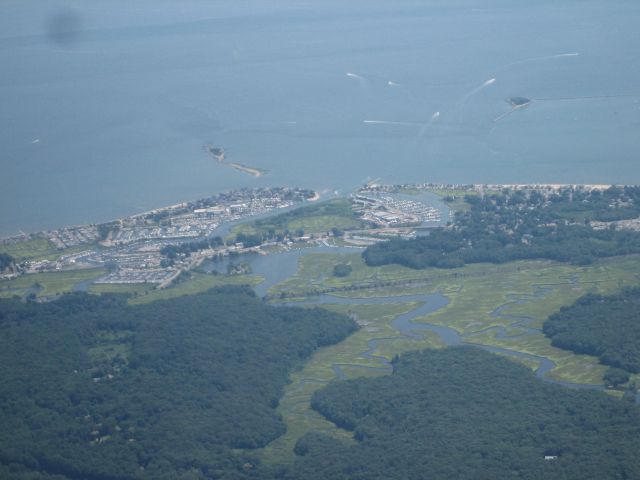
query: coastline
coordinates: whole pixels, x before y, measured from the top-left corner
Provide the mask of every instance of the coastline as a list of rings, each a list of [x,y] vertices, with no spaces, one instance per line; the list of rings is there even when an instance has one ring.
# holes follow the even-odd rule
[[[592,190],[605,190],[612,187],[624,187],[620,184],[566,184],[562,183],[554,184],[547,183],[511,184],[437,184],[426,183],[422,184],[405,184],[421,190],[440,189],[450,189],[476,191],[487,189],[492,190],[499,190],[503,188],[521,189],[538,188],[553,190],[558,190],[565,188]],[[22,232],[5,235],[0,235],[0,244],[8,242],[24,240],[32,236],[63,229],[72,229],[118,222],[128,219],[136,220],[145,216],[186,208],[190,203],[201,199],[192,199],[135,213],[127,214],[122,216],[103,221],[73,224],[61,224],[54,228],[47,228],[26,232]],[[249,167],[241,164],[219,161],[226,165],[252,175],[257,178],[263,176],[266,172],[257,168]],[[312,202],[320,199],[321,195],[315,190],[314,196],[306,200]],[[374,190],[380,187],[375,184],[370,186]]]

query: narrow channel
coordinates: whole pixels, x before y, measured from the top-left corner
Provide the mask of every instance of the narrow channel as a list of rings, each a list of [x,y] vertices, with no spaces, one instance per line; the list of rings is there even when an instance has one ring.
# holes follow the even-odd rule
[[[468,342],[464,340],[480,333],[476,332],[470,334],[462,335],[453,328],[422,322],[416,322],[415,318],[424,317],[446,307],[449,303],[449,299],[440,293],[428,294],[384,297],[350,298],[326,294],[301,302],[293,302],[286,305],[316,305],[339,304],[362,305],[376,305],[394,303],[421,302],[417,308],[399,315],[390,324],[404,337],[419,339],[423,336],[422,332],[429,331],[436,333],[444,344],[448,346],[468,345],[498,354],[534,361],[539,365],[535,372],[536,376],[544,381],[575,389],[605,390],[604,385],[584,384],[579,384],[548,378],[547,373],[557,366],[554,362],[546,357],[510,350],[505,348]],[[529,334],[540,331],[522,325],[533,321],[528,317],[521,317],[502,314],[502,309],[514,303],[522,303],[527,300],[525,296],[521,296],[501,306],[492,312],[492,316],[509,319],[513,321],[510,326],[525,329],[523,333],[508,338]],[[389,337],[370,340],[366,351],[361,352],[360,356],[376,360],[381,363],[381,367],[364,367],[360,365],[353,365],[362,368],[391,371],[392,367],[389,361],[384,357],[372,355],[380,341],[389,340],[403,337]],[[332,367],[338,379],[347,378],[341,368],[349,365],[333,363]],[[481,331],[486,332],[494,329],[506,336],[504,327],[491,327]],[[537,289],[533,296],[541,296],[547,292],[543,289]]]

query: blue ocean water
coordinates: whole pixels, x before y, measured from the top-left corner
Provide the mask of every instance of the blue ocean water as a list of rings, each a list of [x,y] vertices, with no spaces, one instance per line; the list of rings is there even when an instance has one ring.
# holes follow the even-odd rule
[[[336,1],[139,0],[132,2],[105,0],[4,0],[0,9],[0,163],[3,172],[0,193],[0,235],[80,223],[97,222],[242,186],[297,185],[328,192],[347,191],[372,178],[385,182],[596,183],[640,183],[638,160],[640,112],[640,3],[633,1],[554,1],[522,2],[502,0]],[[223,147],[232,161],[268,170],[268,174],[258,179],[214,162],[202,150],[205,143]],[[512,109],[506,99],[514,95],[532,99],[530,104],[494,121]]]

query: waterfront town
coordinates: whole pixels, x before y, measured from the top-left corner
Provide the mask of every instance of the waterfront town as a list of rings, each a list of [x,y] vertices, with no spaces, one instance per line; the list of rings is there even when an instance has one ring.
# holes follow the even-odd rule
[[[441,215],[439,210],[431,206],[418,201],[403,199],[399,199],[389,195],[369,196],[361,194],[355,194],[352,198],[353,207],[355,211],[360,213],[362,219],[381,227],[390,227],[396,225],[411,225],[420,224],[426,222],[437,222],[441,220]]]
[[[36,242],[48,244],[52,250],[50,254],[18,262],[0,274],[4,280],[34,273],[103,267],[108,272],[93,282],[99,284],[150,284],[160,288],[168,286],[183,272],[198,267],[204,260],[251,252],[264,254],[275,249],[287,249],[293,246],[327,245],[334,244],[335,232],[330,231],[310,235],[303,232],[291,232],[278,239],[271,239],[249,244],[229,236],[231,226],[263,216],[274,214],[319,199],[318,194],[308,189],[276,187],[268,188],[244,189],[222,193],[195,201],[182,203],[134,215],[106,223],[76,226],[0,239],[0,245],[11,248]],[[362,246],[377,242],[388,236],[415,236],[415,227],[440,220],[440,210],[418,201],[395,198],[392,193],[382,194],[364,187],[349,198],[353,213],[367,228],[341,232],[341,240],[345,245]],[[187,255],[174,256],[169,260],[166,255],[166,247],[196,243],[205,241]],[[223,241],[206,243],[208,238],[225,237]]]
[[[221,226],[235,223],[250,217],[255,217],[299,205],[316,198],[313,191],[295,188],[260,188],[256,189],[245,189],[219,194],[192,202],[188,202],[157,209],[99,225],[84,225],[11,237],[0,240],[0,247],[14,247],[31,242],[44,242],[52,246],[60,254],[23,262],[1,275],[5,279],[32,273],[87,268],[106,267],[109,272],[95,283],[148,283],[167,286],[187,265],[165,265],[162,249],[168,245],[205,238],[215,235]],[[233,244],[202,252],[190,260],[190,266],[204,259],[206,255],[227,255],[232,252],[242,252],[247,251],[242,244]]]
[[[231,227],[302,206],[319,199],[318,193],[307,189],[279,187],[235,190],[130,216],[107,223],[76,226],[0,239],[0,251],[10,250],[40,242],[48,246],[45,254],[15,261],[0,273],[0,279],[10,279],[35,273],[97,268],[104,268],[106,273],[92,283],[99,284],[147,284],[160,288],[168,287],[184,272],[197,268],[206,260],[247,253],[267,254],[279,250],[316,245],[364,247],[392,237],[412,238],[422,229],[444,225],[451,215],[443,205],[467,194],[477,194],[504,189],[535,189],[544,195],[564,190],[602,190],[610,186],[598,185],[485,185],[431,184],[382,185],[368,182],[348,197],[349,212],[360,226],[341,230],[327,226],[326,231],[305,232],[299,230],[258,238],[234,234]],[[593,229],[616,228],[640,231],[640,219],[611,222],[592,222]],[[424,202],[424,193],[432,194],[432,202]]]

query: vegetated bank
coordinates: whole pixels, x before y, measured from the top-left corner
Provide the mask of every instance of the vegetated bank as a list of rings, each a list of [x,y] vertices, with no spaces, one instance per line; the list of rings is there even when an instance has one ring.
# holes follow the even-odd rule
[[[352,209],[349,200],[345,198],[338,198],[304,206],[276,215],[239,225],[232,230],[236,233],[236,241],[241,241],[249,246],[258,245],[264,241],[272,239],[281,240],[291,234],[301,236],[307,233],[329,232],[330,231],[361,227],[363,223]]]
[[[71,294],[51,303],[22,302],[16,299],[0,301],[0,477],[19,479],[114,479],[239,478],[268,476],[256,460],[232,450],[261,448],[284,432],[286,427],[275,410],[291,370],[320,346],[337,342],[358,328],[350,318],[320,309],[283,308],[267,306],[245,287],[226,287],[199,294],[130,307],[122,295]]]
[[[297,459],[294,469],[295,479],[410,480],[427,479],[498,479],[502,478],[588,480],[640,478],[640,410],[630,402],[617,400],[596,392],[571,390],[539,381],[528,368],[493,354],[470,347],[452,347],[446,349],[407,353],[394,361],[393,375],[374,378],[362,378],[334,383],[315,393],[311,406],[342,428],[354,430],[355,444],[347,445],[326,436],[310,433],[296,444]]]
[[[408,240],[395,239],[368,247],[362,255],[369,267],[394,263],[417,269],[429,267],[453,268],[472,263],[500,263],[524,259],[548,259],[582,265],[591,263],[595,258],[640,253],[640,231],[618,229],[615,222],[625,219],[637,219],[640,215],[640,187],[612,187],[604,191],[570,188],[549,193],[538,190],[506,189],[499,193],[481,196],[465,195],[465,200],[471,207],[469,211],[457,212],[454,224],[449,228],[434,229],[430,235]]]
[[[640,287],[626,289],[616,295],[605,295],[589,294],[577,300],[573,305],[563,308],[551,315],[544,325],[544,333],[551,338],[553,346],[570,350],[576,353],[593,355],[598,357],[602,363],[634,373],[640,373]]]

